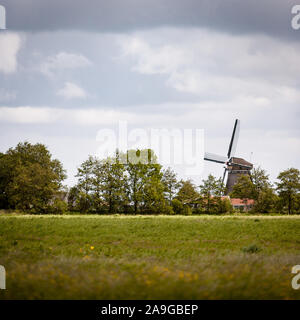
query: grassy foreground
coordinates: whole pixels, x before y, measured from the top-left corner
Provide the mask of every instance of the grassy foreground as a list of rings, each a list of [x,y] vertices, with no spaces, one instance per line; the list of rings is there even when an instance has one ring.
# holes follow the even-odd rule
[[[7,290],[0,290],[0,299],[300,299],[300,290],[292,290],[291,283],[292,278],[291,267],[300,263],[300,217],[258,217],[165,216],[38,216],[0,215],[0,264],[6,268],[7,278]]]

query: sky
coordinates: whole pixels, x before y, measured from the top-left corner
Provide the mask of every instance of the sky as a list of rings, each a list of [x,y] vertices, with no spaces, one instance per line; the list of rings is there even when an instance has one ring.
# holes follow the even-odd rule
[[[286,0],[239,1],[235,0],[119,0],[101,1],[55,0],[49,1],[27,0],[0,0],[6,11],[6,30],[0,30],[0,153],[20,142],[45,143],[54,157],[62,161],[68,175],[66,184],[70,186],[77,182],[75,176],[78,166],[90,155],[99,154],[102,144],[99,140],[99,130],[111,129],[117,132],[119,121],[127,122],[129,131],[140,129],[181,129],[204,129],[204,151],[226,155],[235,119],[241,119],[241,129],[235,156],[241,157],[266,170],[274,182],[279,172],[290,167],[300,168],[300,89],[300,30],[294,30],[291,26],[292,15],[291,9],[298,1]],[[210,172],[219,178],[223,173],[223,165],[206,162],[203,170],[189,177],[185,164],[177,166],[171,163],[180,178],[192,178],[198,185]]]

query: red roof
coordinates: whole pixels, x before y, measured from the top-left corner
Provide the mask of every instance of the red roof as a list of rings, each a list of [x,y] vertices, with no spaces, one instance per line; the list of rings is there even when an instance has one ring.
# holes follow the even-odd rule
[[[239,164],[244,165],[251,167],[253,167],[253,164],[241,158],[233,157],[229,160],[233,163],[235,164]]]
[[[239,206],[245,205],[249,206],[250,205],[254,205],[254,200],[252,199],[245,199],[235,198],[231,198],[230,200],[232,205],[241,205]]]

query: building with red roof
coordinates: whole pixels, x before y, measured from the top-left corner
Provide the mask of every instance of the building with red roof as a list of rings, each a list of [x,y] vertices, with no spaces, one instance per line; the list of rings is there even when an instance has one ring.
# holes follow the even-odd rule
[[[244,211],[248,211],[252,209],[255,203],[253,199],[249,199],[245,198],[246,199],[234,198],[230,198],[230,201],[234,209],[242,210]]]

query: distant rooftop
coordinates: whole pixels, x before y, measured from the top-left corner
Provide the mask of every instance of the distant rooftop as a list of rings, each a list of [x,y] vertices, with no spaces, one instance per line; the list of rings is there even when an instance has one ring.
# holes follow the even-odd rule
[[[248,166],[254,167],[253,166],[253,164],[241,158],[236,157],[232,157],[230,160],[230,162],[234,162],[234,163],[243,165]]]

